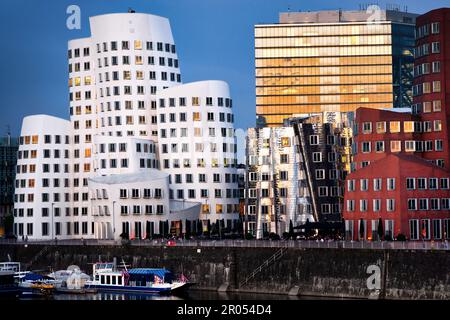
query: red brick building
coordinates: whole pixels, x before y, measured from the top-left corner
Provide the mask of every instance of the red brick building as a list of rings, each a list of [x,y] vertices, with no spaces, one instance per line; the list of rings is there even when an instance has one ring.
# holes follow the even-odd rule
[[[411,114],[411,109],[393,111],[365,108],[359,108],[356,112],[354,135],[352,171],[362,168],[377,160],[381,159],[392,153],[407,152],[411,154],[416,154],[416,141],[420,141],[421,137],[420,131],[417,130],[417,124],[420,123],[420,117]]]
[[[414,70],[413,95],[413,112],[420,115],[422,123],[422,137],[424,149],[433,146],[433,152],[422,151],[422,157],[433,161],[449,170],[450,166],[450,156],[449,149],[450,133],[449,129],[450,121],[450,8],[435,9],[416,18],[416,44]]]
[[[450,161],[449,143],[450,138],[450,8],[432,10],[416,19],[416,42],[413,93],[414,103],[411,114],[401,110],[376,110],[361,108],[356,111],[354,135],[352,173],[347,176],[344,200],[344,216],[348,238],[355,239],[376,239],[378,234],[378,223],[381,218],[383,235],[394,238],[401,234],[412,240],[435,240],[450,239],[450,193],[449,189]]]
[[[408,240],[440,240],[450,238],[450,199],[449,176],[448,171],[416,156],[402,153],[388,155],[381,159],[376,161],[365,167],[355,171],[347,176],[346,183],[344,209],[344,215],[347,238],[356,240],[361,239],[378,239],[378,222],[381,217],[384,237],[396,238],[400,234],[404,234]]]

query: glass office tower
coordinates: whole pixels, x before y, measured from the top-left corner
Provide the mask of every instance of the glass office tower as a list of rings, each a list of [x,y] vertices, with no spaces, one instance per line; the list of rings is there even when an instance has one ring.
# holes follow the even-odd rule
[[[412,81],[415,14],[385,10],[375,12],[368,11],[333,11],[280,13],[280,24],[264,24],[255,26],[256,107],[258,126],[280,126],[285,118],[307,116],[320,113],[333,122],[346,122],[348,114],[360,107],[379,108],[410,107]]]

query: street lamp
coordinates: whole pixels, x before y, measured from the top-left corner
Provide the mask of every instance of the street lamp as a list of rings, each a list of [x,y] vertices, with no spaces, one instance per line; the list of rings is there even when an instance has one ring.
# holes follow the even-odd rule
[[[112,209],[112,213],[113,227],[112,225],[113,229],[113,240],[115,240],[115,205],[116,201],[113,201]]]

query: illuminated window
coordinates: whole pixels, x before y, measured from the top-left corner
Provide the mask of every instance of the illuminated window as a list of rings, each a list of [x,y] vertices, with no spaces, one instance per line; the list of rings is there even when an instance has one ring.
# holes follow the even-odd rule
[[[136,79],[139,80],[143,80],[143,72],[141,71],[136,71]]]
[[[69,87],[72,87],[73,85],[73,79],[71,78],[69,78],[69,82],[68,83]]]
[[[85,163],[84,166],[84,172],[90,172],[90,164],[89,163]]]
[[[409,133],[414,132],[414,121],[405,121],[403,125],[404,125],[404,131],[405,133]]]
[[[437,100],[433,101],[433,110],[434,112],[438,112],[441,111],[441,102],[440,100]]]
[[[92,109],[91,106],[85,106],[85,113],[87,114],[91,114],[92,113]]]
[[[38,144],[38,135],[33,135],[32,138],[32,144]]]
[[[132,125],[133,123],[133,117],[131,116],[126,116],[126,124],[128,125]]]
[[[199,101],[199,97],[192,97],[192,105],[194,106],[198,106],[200,105]]]
[[[75,86],[80,86],[81,84],[81,78],[79,77],[75,77]]]
[[[197,137],[201,137],[202,135],[202,129],[200,128],[194,128],[194,136]]]
[[[433,81],[433,92],[441,92],[441,82],[439,81]]]
[[[441,120],[434,120],[434,131],[441,131],[442,129],[442,125]]]
[[[92,149],[88,148],[86,149],[85,150],[85,158],[90,158],[91,156],[91,150]]]
[[[213,158],[211,162],[211,166],[214,167],[218,167],[218,163],[219,163],[217,158]]]
[[[202,213],[208,213],[210,212],[209,205],[207,204],[203,204],[202,207]]]
[[[390,124],[390,132],[392,133],[396,133],[400,132],[400,122],[398,121],[391,121]]]
[[[33,179],[29,179],[28,182],[28,187],[30,188],[34,188],[35,186],[35,180]]]
[[[131,80],[131,72],[129,71],[125,71],[124,70],[123,75],[124,80]]]
[[[390,144],[391,152],[400,152],[401,150],[401,141],[397,140],[394,140],[390,141]]]
[[[377,122],[376,125],[376,132],[379,133],[385,133],[386,131],[386,122]]]
[[[432,112],[432,109],[431,102],[424,102],[423,105],[423,111],[424,113],[428,113]]]
[[[142,56],[136,56],[135,59],[135,64],[138,65],[142,65],[143,63],[143,61]]]
[[[25,144],[30,144],[31,138],[30,136],[25,136]]]
[[[216,213],[219,214],[223,213],[223,205],[221,204],[216,204]]]
[[[135,40],[134,42],[134,46],[135,50],[142,50],[142,41],[139,40]]]
[[[290,141],[289,137],[282,137],[281,140],[281,145],[284,147],[289,147],[290,145]]]
[[[32,164],[31,166],[30,164],[30,173],[35,173],[36,169],[36,165]]]
[[[193,115],[193,121],[200,121],[201,119],[200,112],[194,112]]]

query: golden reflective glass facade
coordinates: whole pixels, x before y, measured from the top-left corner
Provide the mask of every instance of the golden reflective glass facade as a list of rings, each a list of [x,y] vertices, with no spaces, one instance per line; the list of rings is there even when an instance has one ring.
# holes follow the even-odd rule
[[[369,23],[291,24],[259,25],[255,26],[256,105],[257,116],[263,117],[266,126],[277,126],[283,124],[283,119],[294,116],[334,111],[349,112],[359,107],[380,108],[391,108],[393,104],[392,27],[390,20],[376,23]]]

